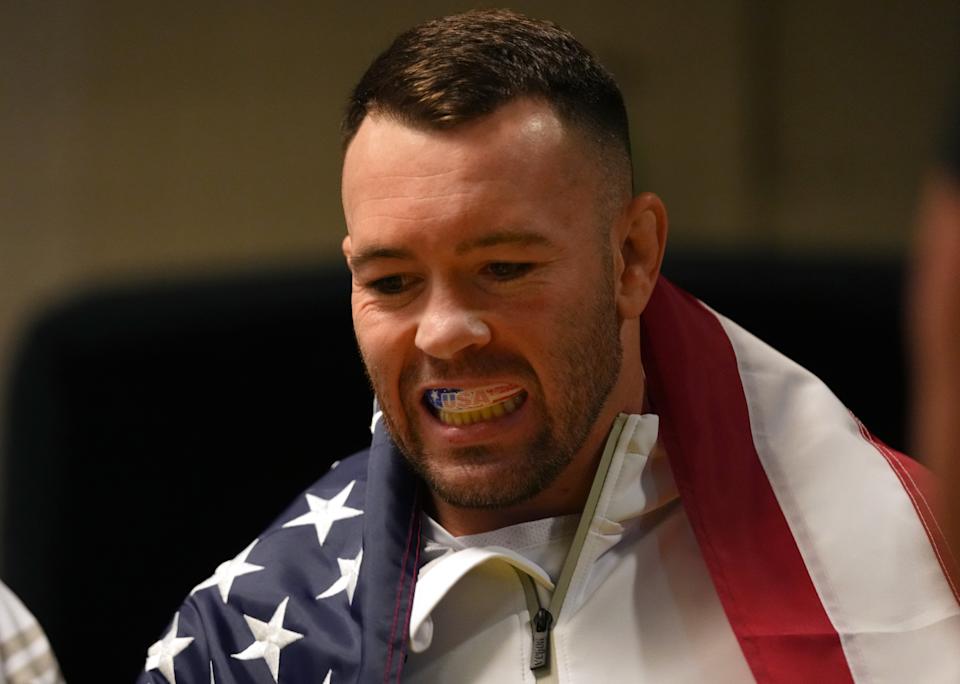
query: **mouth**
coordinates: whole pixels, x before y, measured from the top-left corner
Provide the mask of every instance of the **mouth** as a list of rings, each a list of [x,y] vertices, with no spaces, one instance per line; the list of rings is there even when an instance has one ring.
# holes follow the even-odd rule
[[[424,403],[433,415],[445,425],[463,426],[492,421],[514,412],[523,405],[527,397],[527,392],[517,385],[505,382],[467,389],[451,388],[431,388],[424,392]]]

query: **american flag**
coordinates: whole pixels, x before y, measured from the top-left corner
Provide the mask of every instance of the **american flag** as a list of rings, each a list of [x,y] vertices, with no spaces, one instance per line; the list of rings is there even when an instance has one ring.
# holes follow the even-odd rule
[[[418,564],[419,524],[417,482],[378,421],[370,449],[343,460],[304,493],[266,531],[192,590],[159,638],[149,649],[138,684],[242,684],[341,684],[349,682],[397,681],[405,658],[406,634]],[[175,563],[175,549],[160,550],[160,555]]]
[[[932,480],[922,467],[878,442],[816,377],[661,278],[640,321],[650,408],[659,415],[662,438],[686,513],[733,630],[757,681],[766,684],[788,681],[851,682],[856,672],[899,672],[888,680],[908,681],[901,673],[918,673],[916,681],[960,681],[954,650],[931,650],[909,635],[915,630],[901,615],[948,615],[935,623],[942,643],[953,643],[959,632],[960,570],[931,512]],[[399,682],[403,663],[420,546],[419,485],[376,418],[372,448],[342,462],[305,493],[264,534],[195,588],[148,654],[140,682],[298,683]],[[846,642],[836,624],[869,624],[868,634],[893,638]],[[837,493],[869,491],[853,510]],[[158,555],[176,563],[176,549],[158,549]],[[863,620],[878,605],[889,618]],[[781,507],[777,492],[786,492],[792,507]],[[817,572],[809,572],[805,558],[817,558]],[[848,643],[854,643],[856,658],[847,660]],[[916,550],[906,561],[900,549]],[[832,601],[820,600],[826,586]]]

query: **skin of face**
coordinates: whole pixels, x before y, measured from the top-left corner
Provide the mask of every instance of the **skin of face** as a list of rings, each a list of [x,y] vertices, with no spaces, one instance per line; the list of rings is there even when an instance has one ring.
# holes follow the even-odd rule
[[[656,282],[666,237],[666,214],[661,201],[649,192],[632,199],[626,187],[615,207],[602,207],[603,183],[609,182],[596,153],[580,133],[564,125],[547,103],[519,98],[479,120],[446,131],[411,127],[387,115],[368,115],[346,151],[341,194],[348,231],[342,247],[353,274],[352,308],[357,341],[392,438],[428,485],[432,513],[453,534],[467,534],[580,509],[588,492],[606,433],[618,412],[640,412],[644,389],[637,320]],[[522,387],[524,402],[509,415],[467,425],[443,424],[423,399],[426,392],[439,388],[479,389],[497,382]]]

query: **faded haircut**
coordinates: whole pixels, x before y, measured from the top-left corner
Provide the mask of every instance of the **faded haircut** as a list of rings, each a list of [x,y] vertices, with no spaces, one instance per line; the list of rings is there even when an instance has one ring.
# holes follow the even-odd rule
[[[537,98],[549,103],[561,121],[578,131],[596,150],[607,177],[607,192],[619,195],[632,190],[632,169],[628,119],[621,92],[610,73],[573,35],[551,22],[531,19],[512,10],[477,10],[427,21],[401,34],[373,62],[352,92],[342,125],[343,145],[345,150],[368,114],[390,116],[408,126],[439,130],[451,129],[489,114],[506,103],[521,97]]]

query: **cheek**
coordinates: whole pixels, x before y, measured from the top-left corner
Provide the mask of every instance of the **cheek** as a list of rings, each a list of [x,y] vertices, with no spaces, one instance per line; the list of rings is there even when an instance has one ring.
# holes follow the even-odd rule
[[[605,354],[609,352],[606,348],[607,336],[620,333],[616,328],[612,296],[607,293],[584,289],[567,291],[549,306],[545,302],[536,315],[528,320],[524,341],[530,360],[542,383],[546,394],[555,397],[571,393],[570,380],[584,372],[596,354]]]
[[[392,356],[389,352],[391,346],[390,341],[372,331],[365,329],[361,326],[356,326],[355,330],[359,349],[368,373],[375,384],[378,391],[386,389],[383,385],[390,375],[390,360]]]
[[[359,309],[355,306],[353,314],[354,328],[360,352],[369,375],[378,393],[389,395],[396,393],[396,385],[407,351],[405,339],[413,339],[407,331],[404,322],[396,317],[377,312],[371,309]]]
[[[555,390],[557,382],[556,347],[561,341],[563,322],[566,318],[563,312],[565,306],[543,297],[534,301],[527,301],[515,311],[492,322],[493,342],[497,349],[523,360],[533,373],[540,387],[540,391],[550,396]]]

